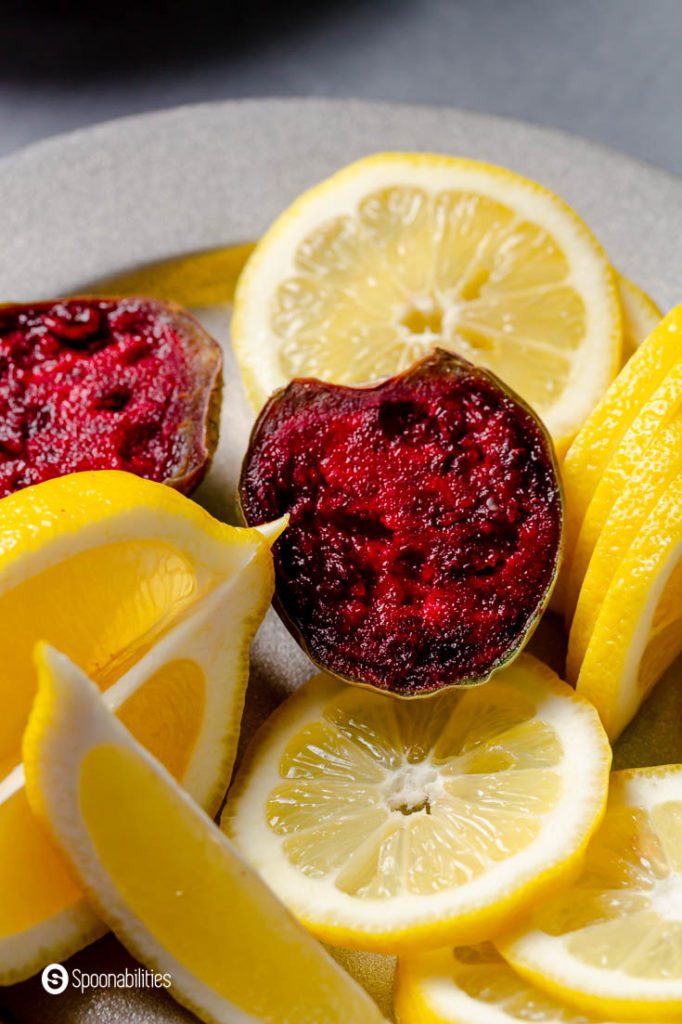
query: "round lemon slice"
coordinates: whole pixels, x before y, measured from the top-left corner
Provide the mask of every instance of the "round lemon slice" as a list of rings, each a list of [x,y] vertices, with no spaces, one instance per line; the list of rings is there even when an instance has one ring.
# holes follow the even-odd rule
[[[619,295],[623,317],[623,362],[627,361],[655,328],[662,318],[663,314],[655,302],[645,291],[624,275],[617,273]]]
[[[0,780],[0,983],[6,984],[29,976],[49,962],[65,958],[103,932],[104,926],[91,912],[78,885],[33,818],[26,801],[20,757],[21,734],[36,685],[30,640],[44,630],[90,665],[111,706],[200,803],[213,813],[217,810],[232,770],[248,673],[248,645],[268,606],[274,584],[269,544],[283,524],[269,524],[264,533],[224,526],[172,490],[122,473],[108,472],[73,476],[45,483],[3,500],[0,606],[9,630],[0,632],[3,754],[6,767]]]
[[[587,509],[604,472],[625,434],[642,408],[661,384],[666,376],[682,359],[682,305],[667,315],[629,360],[582,428],[572,444],[563,461],[562,472],[566,502],[565,549],[569,557],[579,534]]]
[[[645,521],[614,574],[602,600],[577,677],[577,690],[595,705],[611,740],[615,740],[633,717],[658,680],[682,650],[682,476],[677,476],[669,485]]]
[[[570,621],[590,559],[606,521],[614,505],[635,474],[650,460],[649,449],[657,450],[666,443],[662,438],[666,428],[682,421],[682,361],[673,367],[633,420],[603,472],[586,510],[577,539],[566,564],[565,617]]]
[[[170,975],[170,993],[204,1020],[224,1024],[259,1022],[266,1024],[381,1024],[382,1018],[375,1004],[296,922],[237,854],[228,840],[163,767],[106,708],[95,687],[68,659],[42,644],[38,657],[40,686],[23,743],[27,791],[32,808],[51,833],[96,910],[135,956],[157,973]]]
[[[568,1003],[548,994],[519,975],[502,957],[491,942],[475,946],[451,947],[400,958],[395,997],[396,1018],[399,1024],[544,1024],[602,1024],[604,1017],[584,1013]]]
[[[270,228],[249,260],[237,287],[232,331],[236,354],[252,402],[259,409],[271,392],[292,378],[309,376],[345,385],[370,381],[402,371],[438,345],[492,369],[543,417],[558,447],[562,451],[618,371],[621,354],[621,314],[614,274],[601,248],[575,212],[548,190],[503,168],[443,155],[386,153],[359,160],[301,196]]]
[[[605,821],[589,846],[585,870],[578,882],[534,911],[529,924],[499,943],[502,953],[532,983],[590,1012],[600,1014],[612,1020],[682,1020],[682,765],[618,772],[613,775]]]
[[[514,914],[579,870],[582,851],[603,810],[611,752],[594,710],[539,661],[523,656],[484,686],[445,693],[419,702],[405,702],[343,684],[324,674],[313,678],[278,710],[252,746],[226,804],[221,823],[247,859],[293,912],[319,937],[334,944],[387,952],[454,941],[477,941],[500,929]]]

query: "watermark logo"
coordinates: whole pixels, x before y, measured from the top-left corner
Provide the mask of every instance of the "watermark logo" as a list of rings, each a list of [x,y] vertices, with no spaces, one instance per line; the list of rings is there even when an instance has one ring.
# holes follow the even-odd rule
[[[52,963],[42,970],[41,980],[44,990],[51,995],[58,995],[64,992],[68,985],[80,992],[100,988],[170,989],[172,984],[171,974],[152,971],[140,966],[116,972],[87,972],[75,967],[69,972],[62,964]]]
[[[52,995],[59,995],[67,988],[69,981],[69,974],[66,968],[60,964],[52,963],[44,968],[41,975],[42,986],[46,992]]]

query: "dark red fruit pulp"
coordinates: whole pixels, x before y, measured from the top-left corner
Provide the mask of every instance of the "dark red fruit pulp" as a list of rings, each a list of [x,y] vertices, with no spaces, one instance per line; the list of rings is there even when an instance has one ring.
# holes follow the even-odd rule
[[[83,470],[118,469],[170,484],[186,492],[196,486],[208,465],[216,435],[221,365],[220,348],[187,313],[169,304],[138,298],[125,299],[91,298],[0,307],[0,496],[56,476]]]
[[[241,476],[241,501],[246,520],[252,526],[289,512],[291,522],[275,546],[278,602],[286,618],[315,661],[343,677],[407,696],[485,678],[521,647],[549,595],[558,563],[562,525],[561,495],[551,445],[536,417],[490,374],[440,350],[406,373],[371,388],[340,387],[311,380],[295,381],[271,398],[257,422]]]

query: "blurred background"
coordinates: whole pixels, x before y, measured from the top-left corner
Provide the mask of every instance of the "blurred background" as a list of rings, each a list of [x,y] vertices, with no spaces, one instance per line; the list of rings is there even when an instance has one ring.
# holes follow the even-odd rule
[[[4,0],[0,42],[0,155],[43,137],[110,118],[185,103],[251,96],[286,95],[353,97],[452,105],[519,118],[581,134],[672,171],[682,172],[682,0],[289,0],[120,0],[114,5],[18,0]]]

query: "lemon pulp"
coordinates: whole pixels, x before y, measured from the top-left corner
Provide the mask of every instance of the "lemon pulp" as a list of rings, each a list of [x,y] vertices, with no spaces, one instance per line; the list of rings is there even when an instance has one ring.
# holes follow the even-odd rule
[[[0,776],[5,775],[20,761],[21,736],[37,684],[31,657],[37,637],[64,647],[65,652],[105,689],[145,652],[178,615],[206,589],[211,577],[176,546],[156,539],[133,539],[103,545],[94,550],[85,550],[47,568],[0,595],[0,620],[3,624],[0,646],[0,693],[4,713],[0,719]]]
[[[526,848],[538,835],[541,817],[555,807],[562,784],[557,770],[563,754],[557,736],[548,725],[534,718],[534,707],[520,697],[514,701],[492,683],[461,698],[448,695],[417,705],[377,699],[352,689],[325,707],[322,719],[291,737],[278,768],[283,781],[269,796],[265,811],[270,828],[283,839],[282,850],[292,865],[311,878],[331,878],[339,890],[367,900],[387,899],[404,894],[431,894],[474,880],[492,865]],[[350,786],[354,788],[352,803],[347,799]]]
[[[366,196],[353,214],[333,218],[312,231],[299,246],[294,256],[295,272],[279,284],[274,299],[270,326],[280,341],[281,368],[286,377],[311,376],[344,384],[379,378],[406,369],[438,343],[492,369],[541,413],[564,387],[572,369],[572,354],[583,340],[586,316],[583,301],[572,285],[568,260],[549,234],[500,201],[471,192],[433,191],[398,185]]]

